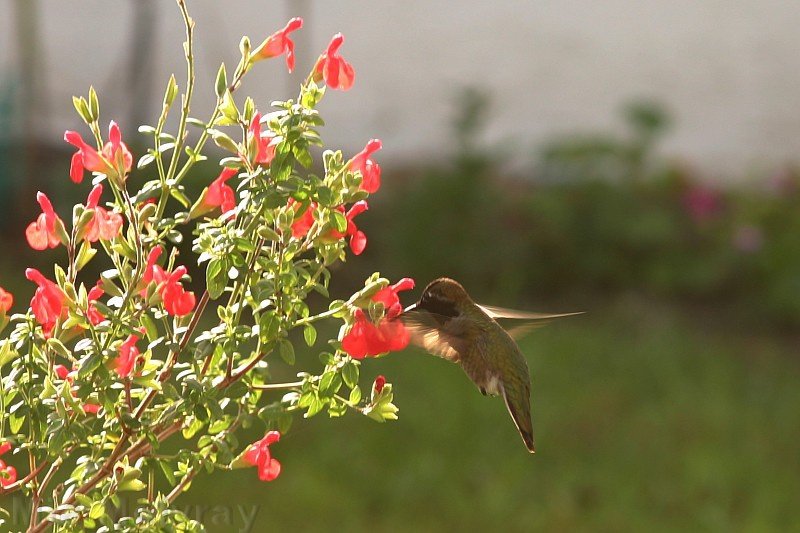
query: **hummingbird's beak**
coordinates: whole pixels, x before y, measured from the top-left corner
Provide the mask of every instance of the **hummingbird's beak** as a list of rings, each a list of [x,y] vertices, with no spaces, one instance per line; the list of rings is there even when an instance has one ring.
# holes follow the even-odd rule
[[[414,303],[403,310],[403,313],[407,313],[416,310],[419,304],[418,303]]]

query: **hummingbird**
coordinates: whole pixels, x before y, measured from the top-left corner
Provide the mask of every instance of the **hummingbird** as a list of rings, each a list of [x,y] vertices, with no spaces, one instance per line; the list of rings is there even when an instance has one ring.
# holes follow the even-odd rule
[[[514,337],[553,318],[575,315],[581,313],[553,314],[533,313],[480,305],[474,302],[461,284],[449,278],[439,278],[428,284],[417,302],[406,308],[400,316],[410,335],[411,342],[433,354],[460,365],[468,376],[477,386],[483,395],[502,396],[515,425],[530,453],[535,453],[535,447],[530,406],[531,381],[527,362]],[[496,320],[506,318],[527,320],[522,326],[506,331]]]

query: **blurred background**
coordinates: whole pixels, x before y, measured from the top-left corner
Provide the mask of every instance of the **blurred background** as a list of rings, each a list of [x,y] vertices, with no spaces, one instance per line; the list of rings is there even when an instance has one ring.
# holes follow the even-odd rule
[[[587,311],[537,331],[522,342],[534,378],[533,409],[538,454],[528,456],[500,400],[483,398],[457,367],[413,350],[363,363],[362,375],[385,374],[395,387],[400,421],[382,426],[361,418],[299,420],[273,452],[285,469],[279,481],[264,485],[248,470],[196,480],[192,491],[177,501],[216,532],[236,530],[213,506],[232,502],[257,508],[256,528],[378,530],[501,529],[510,531],[789,530],[800,524],[800,361],[796,349],[800,327],[800,172],[800,4],[778,0],[564,1],[432,2],[188,1],[197,25],[198,88],[193,113],[205,118],[212,108],[214,76],[221,60],[234,66],[242,33],[257,43],[292,16],[304,16],[305,28],[296,34],[298,68],[288,77],[282,59],[257,65],[241,89],[266,110],[272,100],[290,98],[333,33],[341,30],[347,39],[341,52],[356,68],[356,84],[349,93],[330,92],[321,105],[326,143],[353,155],[372,137],[382,138],[383,188],[357,222],[370,238],[366,252],[335,273],[334,295],[350,294],[376,269],[392,279],[412,275],[420,288],[442,274],[459,279],[480,302],[540,311]],[[47,190],[62,215],[88,192],[68,181],[69,154],[62,131],[81,127],[69,99],[94,85],[100,96],[102,120],[117,119],[134,153],[142,153],[137,125],[154,122],[169,73],[183,77],[181,20],[171,0],[0,0],[0,207],[6,218],[0,229],[0,284],[25,303],[34,289],[22,280],[22,268],[61,261],[64,250],[35,254],[24,244],[23,229],[38,214],[34,191]],[[217,171],[211,162],[197,177],[198,191]],[[308,352],[299,364],[314,367],[317,355]]]

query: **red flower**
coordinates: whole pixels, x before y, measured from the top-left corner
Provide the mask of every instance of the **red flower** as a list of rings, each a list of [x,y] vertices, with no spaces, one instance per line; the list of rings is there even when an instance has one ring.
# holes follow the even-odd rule
[[[350,237],[350,248],[355,255],[360,255],[366,247],[367,239],[366,235],[358,229],[353,219],[358,215],[369,209],[366,201],[362,200],[354,204],[347,212],[345,216],[347,220],[347,228],[345,234],[335,230],[331,230],[327,236],[338,240],[345,237]],[[339,211],[344,212],[344,206],[339,206]]]
[[[351,171],[360,173],[362,177],[361,189],[371,194],[377,192],[381,184],[381,167],[370,158],[373,153],[381,149],[382,145],[381,141],[377,139],[372,139],[366,145],[364,149],[351,159],[348,167]]]
[[[191,312],[195,305],[195,296],[193,292],[185,291],[179,280],[186,274],[187,270],[185,266],[178,266],[172,273],[167,276],[166,280],[159,285],[159,291],[166,311],[173,316],[183,316]]]
[[[32,222],[26,229],[26,238],[30,246],[36,250],[43,250],[57,247],[61,242],[56,229],[57,224],[64,224],[55,212],[52,204],[47,196],[41,192],[37,192],[37,200],[42,210],[36,221]]]
[[[373,386],[374,390],[376,394],[380,394],[382,391],[386,383],[386,378],[382,375],[378,375],[375,379]]]
[[[2,460],[0,460],[0,486],[4,488],[12,484],[17,481],[17,471],[13,466],[9,466]],[[0,445],[0,455],[3,455],[12,449],[12,444],[7,441]]]
[[[295,219],[291,226],[293,238],[298,239],[306,236],[310,230],[315,221],[314,214],[316,210],[317,206],[316,202],[311,202],[309,206],[301,216]],[[301,204],[292,198],[289,198],[288,205],[293,206],[296,212],[300,208]]]
[[[708,186],[696,184],[698,185],[693,185],[684,193],[683,200],[684,208],[695,222],[699,223],[703,223],[712,219],[722,210],[723,204],[723,198],[721,193],[717,190]]]
[[[67,130],[63,138],[78,149],[71,159],[70,176],[73,182],[80,183],[83,178],[84,171],[99,172],[110,176],[115,175],[123,178],[130,170],[132,166],[132,156],[126,145],[121,140],[121,133],[117,124],[112,120],[109,125],[109,140],[103,147],[100,153],[84,141],[79,133]]]
[[[102,184],[97,184],[90,193],[87,199],[86,208],[94,211],[94,215],[86,227],[84,238],[90,242],[95,242],[100,239],[105,240],[113,240],[119,233],[123,223],[122,216],[118,213],[108,210],[98,205],[100,197],[103,191]]]
[[[115,360],[115,369],[119,376],[124,378],[130,375],[135,364],[136,360],[140,353],[136,345],[140,338],[138,335],[129,335],[119,348],[119,355]],[[140,329],[140,333],[144,333],[144,331]]]
[[[91,403],[87,403],[82,405],[82,408],[85,414],[95,414],[95,415],[99,412],[100,408],[100,405]]]
[[[45,336],[48,337],[55,325],[57,320],[66,316],[66,308],[65,304],[66,296],[57,284],[47,279],[36,269],[28,268],[26,271],[26,278],[36,283],[38,287],[31,301],[30,306],[36,319],[42,326]]]
[[[246,462],[258,468],[259,479],[263,481],[271,481],[275,479],[279,476],[281,469],[280,463],[272,457],[269,449],[269,445],[280,440],[280,433],[277,431],[268,431],[261,440],[257,441],[251,445],[243,457]]]
[[[143,286],[140,292],[141,297],[146,297],[147,293],[147,287],[151,282],[155,282],[158,285],[165,281],[168,276],[165,270],[160,266],[156,262],[164,250],[160,246],[156,246],[149,252],[142,282]]]
[[[11,293],[6,291],[0,286],[0,314],[8,313],[13,304],[13,297]]]
[[[234,190],[225,182],[237,174],[238,170],[233,168],[224,168],[217,178],[212,182],[204,193],[201,199],[201,205],[204,212],[210,211],[217,207],[221,207],[223,214],[235,208],[236,200]]]
[[[104,291],[101,285],[101,281],[98,280],[97,284],[91,288],[87,295],[88,299],[88,303],[86,317],[93,326],[96,326],[105,320],[105,316],[96,308],[93,302],[99,299],[104,293]]]
[[[6,465],[4,461],[0,459],[0,486],[4,488],[9,486],[17,481],[17,473],[16,469],[12,466]]]
[[[267,165],[271,162],[275,155],[277,145],[279,144],[280,140],[272,131],[268,130],[263,135],[261,132],[261,114],[257,112],[253,117],[248,129],[251,135],[251,142],[255,143],[257,148],[254,163],[259,164]]]
[[[325,52],[322,53],[317,61],[314,71],[314,81],[324,80],[327,86],[333,89],[349,90],[352,87],[355,75],[353,67],[338,54],[338,50],[343,43],[345,37],[340,33],[334,35]]]
[[[266,59],[278,56],[285,53],[287,66],[289,72],[293,71],[295,65],[294,48],[294,42],[290,39],[289,34],[303,27],[303,18],[296,17],[291,19],[283,29],[274,33],[267,38],[251,56],[256,59]]]
[[[342,340],[342,349],[355,359],[362,359],[368,356],[375,356],[382,353],[403,350],[409,344],[409,335],[401,321],[388,318],[382,318],[377,325],[373,324],[361,309],[356,309],[355,314],[355,322],[349,331]]]
[[[414,288],[415,284],[414,280],[410,278],[403,278],[393,285],[385,287],[372,296],[372,301],[376,302],[380,302],[384,304],[386,317],[393,318],[402,313],[403,307],[397,294],[400,291],[410,290]]]

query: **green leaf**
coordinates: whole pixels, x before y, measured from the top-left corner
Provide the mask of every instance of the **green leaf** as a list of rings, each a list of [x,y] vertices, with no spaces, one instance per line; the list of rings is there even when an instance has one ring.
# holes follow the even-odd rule
[[[88,241],[85,241],[81,244],[76,261],[76,270],[79,271],[94,257],[97,251],[92,247]]]
[[[163,105],[167,108],[171,106],[178,92],[178,86],[174,75],[173,73],[170,77],[164,96]]]
[[[334,223],[337,230],[341,233],[345,233],[347,230],[348,223],[346,218],[344,214],[338,211],[333,211],[332,214]]]
[[[358,404],[360,401],[362,397],[362,395],[360,387],[356,386],[354,387],[353,387],[350,393],[349,398],[350,403],[354,404]]]
[[[216,81],[216,93],[217,97],[221,98],[225,94],[227,90],[227,77],[226,68],[224,62],[223,62],[220,67],[217,74]]]
[[[88,107],[90,116],[92,121],[98,120],[100,111],[99,110],[99,103],[97,95],[95,89],[90,85],[89,92],[89,103]]]
[[[310,324],[305,326],[303,333],[306,344],[310,347],[314,345],[316,341],[317,336],[317,332],[315,328]]]
[[[5,339],[0,346],[0,368],[17,357],[19,355],[17,351],[13,349],[11,343],[10,339]]]
[[[281,339],[279,342],[278,347],[279,354],[283,361],[289,365],[295,365],[295,355],[294,348],[292,344],[289,340],[285,339]]]
[[[206,281],[210,299],[216,299],[222,295],[227,284],[226,266],[226,262],[224,258],[219,258],[210,261],[206,272]]]
[[[357,386],[359,379],[359,368],[353,361],[349,361],[342,367],[342,376],[345,383],[349,388],[353,388]]]
[[[226,134],[222,132],[217,130],[213,130],[212,134],[214,142],[221,148],[228,151],[232,153],[238,153],[239,149],[236,143]]]
[[[191,206],[191,202],[189,198],[181,191],[175,187],[170,187],[170,195],[177,200],[182,204],[184,208],[188,208]]]

